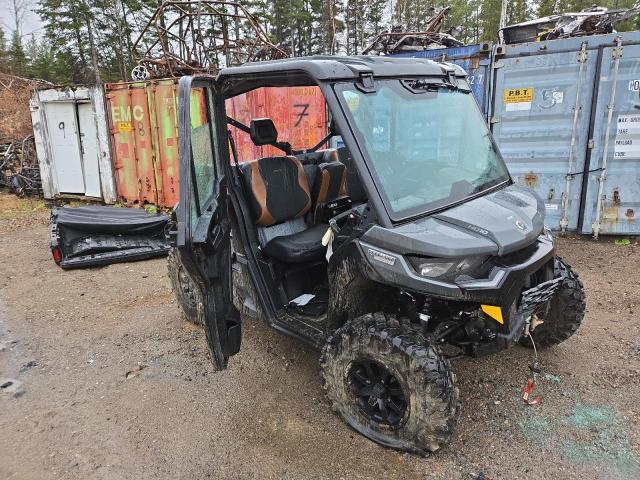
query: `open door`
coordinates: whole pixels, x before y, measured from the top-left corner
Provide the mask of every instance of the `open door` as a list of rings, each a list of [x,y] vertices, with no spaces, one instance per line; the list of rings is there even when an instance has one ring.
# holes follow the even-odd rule
[[[215,81],[209,77],[182,77],[179,83],[179,103],[180,201],[175,213],[177,222],[175,244],[179,258],[196,285],[197,317],[192,321],[202,324],[205,330],[212,363],[217,370],[226,368],[228,358],[239,351],[241,338],[240,316],[232,301],[231,254],[228,185],[229,156],[224,101],[218,93]]]

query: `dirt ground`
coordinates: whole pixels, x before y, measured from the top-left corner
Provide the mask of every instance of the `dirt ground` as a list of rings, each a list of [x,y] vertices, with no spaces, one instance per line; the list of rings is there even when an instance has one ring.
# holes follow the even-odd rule
[[[171,293],[164,259],[64,272],[55,265],[48,249],[47,210],[41,202],[19,201],[8,195],[0,195],[0,380],[0,475],[0,479],[242,479],[246,478],[569,479],[640,479],[640,320],[640,274],[637,242],[627,246],[615,245],[612,239],[561,238],[558,250],[576,268],[587,288],[588,310],[583,326],[574,338],[541,354],[544,369],[539,387],[544,402],[535,408],[523,405],[520,394],[532,359],[530,350],[518,346],[490,358],[458,360],[454,365],[462,391],[463,411],[452,443],[427,459],[381,448],[350,430],[328,407],[320,385],[317,353],[253,320],[245,321],[242,349],[224,373],[214,373],[209,365],[202,331],[185,321]]]

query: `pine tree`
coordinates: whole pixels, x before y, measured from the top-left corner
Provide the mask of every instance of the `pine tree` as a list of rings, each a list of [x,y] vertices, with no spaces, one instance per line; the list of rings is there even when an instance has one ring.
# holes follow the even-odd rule
[[[445,21],[445,31],[448,31],[459,40],[465,43],[477,43],[480,37],[479,28],[479,19],[480,9],[482,2],[481,0],[463,1],[465,0],[455,0],[449,3],[451,9]]]
[[[334,0],[310,0],[313,32],[311,54],[335,54],[339,52],[340,44],[340,36],[345,27],[341,17],[343,10],[341,2]]]
[[[526,0],[515,0],[508,3],[507,12],[507,24],[510,25],[520,23],[529,20],[531,12]]]
[[[8,72],[9,68],[8,61],[8,57],[6,41],[5,34],[4,30],[0,26],[0,72]]]
[[[8,64],[10,73],[17,76],[24,76],[26,73],[27,59],[19,32],[15,30],[12,35],[10,46],[8,52]]]
[[[479,23],[481,40],[492,41],[496,39],[500,24],[501,2],[500,0],[483,0],[480,10],[480,16]]]
[[[368,7],[369,3],[365,0],[346,0],[345,9],[345,47],[347,55],[357,55],[364,48],[366,40],[365,36],[366,26],[366,18],[368,14]]]
[[[379,34],[388,29],[388,27],[384,22],[384,15],[388,2],[385,0],[370,0],[368,3],[368,8],[365,17],[365,36],[369,37],[365,39],[365,44],[368,44],[370,40]]]
[[[537,6],[536,16],[540,17],[544,17],[553,15],[557,13],[557,6],[558,0],[540,0]]]

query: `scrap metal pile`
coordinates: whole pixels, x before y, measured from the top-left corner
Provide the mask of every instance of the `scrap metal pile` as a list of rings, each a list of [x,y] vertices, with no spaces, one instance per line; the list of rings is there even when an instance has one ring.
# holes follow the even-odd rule
[[[31,116],[29,106],[29,100],[33,89],[43,85],[50,85],[48,82],[20,77],[0,72],[0,188],[7,189],[19,196],[28,195],[42,195],[39,167],[32,132]]]
[[[640,4],[636,3],[632,8],[610,10],[603,7],[594,6],[579,12],[570,12],[541,18],[513,25],[508,26],[500,30],[500,35],[504,43],[511,44],[568,38],[611,33],[615,32],[615,25],[636,15],[640,12]]]
[[[451,7],[445,7],[429,20],[424,30],[419,32],[408,32],[404,31],[402,26],[394,26],[390,32],[384,32],[376,36],[372,42],[362,51],[362,55],[388,55],[403,52],[407,52],[463,46],[463,44],[448,33],[442,32],[444,21],[449,12]]]
[[[42,194],[41,185],[40,171],[36,155],[33,135],[29,135],[20,142],[15,142],[0,144],[0,187],[5,188],[20,197],[25,195],[32,196]]]
[[[197,73],[206,73],[215,74],[221,67],[237,65],[250,61],[286,58],[288,54],[270,42],[264,31],[254,17],[240,3],[229,1],[207,0],[195,0],[191,1],[166,1],[157,8],[133,45],[133,55],[140,60],[132,72],[132,80],[141,81],[153,78],[177,77]]]

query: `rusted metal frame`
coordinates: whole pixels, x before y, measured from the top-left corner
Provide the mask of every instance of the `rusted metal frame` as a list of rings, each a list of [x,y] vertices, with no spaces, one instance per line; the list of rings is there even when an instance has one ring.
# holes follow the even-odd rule
[[[159,16],[163,9],[159,8],[154,11],[154,12],[148,21],[146,26],[143,29],[141,33],[131,47],[132,49],[131,55],[135,58],[136,54],[136,49],[139,45],[146,37],[143,35],[147,30],[153,21],[155,25],[155,19]],[[154,42],[154,44],[156,43],[158,42]]]
[[[441,30],[445,20],[451,8],[452,7],[445,7],[433,17],[429,21],[424,31],[437,33]]]
[[[278,54],[283,56],[277,58],[283,58],[287,57],[286,52],[275,45],[271,43],[271,42],[259,23],[255,18],[241,3],[235,2],[224,2],[231,6],[239,8],[242,11],[245,18],[250,24],[254,30],[260,40],[270,49]],[[251,42],[254,46],[258,42]]]
[[[258,35],[259,40],[265,43],[265,46],[271,50],[276,54],[275,58],[283,58],[287,56],[286,52],[280,49],[271,43],[259,24],[251,14],[241,4],[234,2],[223,2],[227,5],[232,6],[237,10],[238,8],[242,10],[243,15],[233,14],[226,12],[220,14],[216,9],[212,7],[214,11],[220,15],[220,17],[230,17],[236,19],[236,26],[240,20],[247,20]],[[251,60],[254,54],[254,49],[259,43],[257,40],[252,42],[242,40],[238,35],[234,41],[235,45],[240,46],[244,45],[249,47],[249,51],[247,54],[247,60]],[[240,62],[239,52],[234,52],[237,62]],[[230,55],[226,54],[227,58]],[[223,42],[225,41],[223,37]]]
[[[405,34],[395,43],[389,49],[387,45],[385,45],[385,52],[390,50],[393,51],[397,49],[407,38],[412,36],[414,35],[409,34]]]
[[[170,6],[174,6],[176,7],[187,15],[191,15],[182,8],[186,4],[198,3],[199,4],[204,4],[214,10],[216,14],[220,15],[237,17],[240,19],[247,19],[262,41],[268,44],[271,44],[263,29],[252,14],[240,3],[236,2],[221,1],[215,0],[206,0],[204,1],[190,2],[168,1],[163,4],[163,7]],[[230,6],[238,9],[242,11],[243,15],[237,15],[226,12],[222,13],[215,9],[212,5],[217,5]],[[276,49],[281,50],[274,45],[273,45]]]
[[[599,185],[596,205],[596,211],[595,220],[592,225],[594,239],[598,238],[602,220],[603,204],[604,200],[603,195],[604,189],[604,185],[606,178],[606,170],[608,158],[608,153],[609,141],[613,112],[615,108],[615,100],[620,57],[622,57],[622,40],[619,35],[616,39],[616,46],[612,52],[612,57],[614,61],[612,80],[609,101],[607,107],[608,111],[607,116],[607,123],[605,133],[602,159],[600,165],[600,174],[598,178]]]
[[[226,20],[227,16],[220,18],[221,22],[222,32],[224,51],[225,58],[227,59],[227,63],[230,57],[229,44],[229,37],[228,26]],[[236,22],[237,24],[237,19]]]
[[[442,34],[439,32],[420,31],[422,32],[384,32],[380,34],[373,40],[369,46],[362,51],[362,54],[365,55],[379,45],[383,47],[385,53],[392,51],[398,47],[405,39],[414,37],[416,38],[423,37],[422,40],[433,41],[435,36]],[[391,46],[387,43],[382,43],[384,39],[388,39],[388,43],[396,39],[392,37],[402,37]],[[430,37],[432,38],[425,38]]]
[[[196,18],[197,30],[197,34],[200,38],[199,37],[199,41],[204,41],[201,22],[202,17],[201,16],[201,12],[202,14],[201,8],[202,4],[198,1],[197,7]],[[197,60],[200,65],[205,65],[199,51],[195,50],[194,55],[198,56]],[[194,46],[196,43],[194,39]],[[217,62],[217,55],[216,57],[216,64]]]
[[[136,50],[144,44],[144,54],[140,61],[166,69],[171,76],[177,75],[176,68],[194,71],[207,70],[213,67],[212,63],[220,64],[219,52],[223,51],[229,62],[239,61],[244,54],[243,47],[247,50],[247,60],[252,60],[254,56],[264,52],[263,58],[285,58],[286,53],[271,43],[258,22],[239,2],[213,1],[182,2],[172,1],[164,2],[154,13],[138,39],[134,43],[132,49]],[[202,20],[206,16],[212,18],[212,27],[215,31],[216,18],[221,17],[222,35],[213,37],[210,45],[206,45],[202,31]],[[255,41],[249,42],[239,38],[240,24],[245,21],[250,25],[257,37]],[[168,12],[174,12],[177,16],[167,27],[157,20]],[[145,33],[154,29],[158,38],[150,43],[143,41]],[[227,19],[233,19],[237,36],[233,40],[229,38],[229,23]],[[165,59],[157,59],[153,53],[157,48]],[[190,33],[193,48],[190,48],[185,38]],[[180,26],[180,35],[176,35],[169,30]],[[170,43],[176,45],[179,51],[176,55],[170,47]],[[189,60],[197,60],[200,68],[194,67]],[[261,50],[255,51],[261,41],[264,45]],[[194,18],[197,18],[198,32],[194,26]],[[198,6],[197,11],[184,8]],[[181,27],[187,20],[186,29]],[[195,54],[198,58],[190,58]],[[163,73],[157,70],[157,74]]]
[[[151,25],[152,21],[158,36],[157,40],[151,44],[151,46],[146,48],[145,54],[149,54],[159,43],[166,61],[163,63],[155,61],[154,64],[159,65],[165,65],[169,72],[170,76],[174,76],[173,68],[168,58],[176,56],[168,51],[168,42],[163,42],[162,40],[163,36],[172,36],[176,38],[178,42],[185,46],[188,51],[188,47],[182,38],[169,31],[168,29],[184,19],[184,15],[180,16],[167,26],[163,28],[161,24],[156,21],[160,15],[165,13],[165,6],[169,3],[175,3],[173,2],[165,2],[161,7],[157,9],[140,36],[139,39],[144,38],[143,35]],[[189,13],[182,9],[179,5],[175,4],[177,10],[182,11],[186,16]],[[149,58],[145,58],[141,59],[147,62],[155,59]],[[135,48],[138,44],[137,40],[133,48]],[[187,51],[187,57],[190,55]]]
[[[241,38],[240,37],[240,21],[238,18],[238,7],[237,4],[234,8],[234,18],[236,18],[235,24],[234,26],[234,30],[236,41]],[[234,63],[237,63],[241,61],[238,57],[237,53],[235,53],[236,58],[235,59]]]
[[[192,43],[192,48],[190,54],[188,54],[186,58],[189,59],[193,54],[194,56],[197,49],[197,45],[198,43],[196,39],[193,15],[189,15],[185,18],[187,18],[187,27],[186,31],[190,31]],[[182,42],[183,40],[188,50],[188,46],[185,41],[183,38]]]
[[[172,36],[185,50],[185,57],[189,58],[193,55],[199,58],[195,59],[201,66],[206,68],[205,61],[210,64],[210,58],[205,59],[204,60],[200,54],[199,49],[195,48],[198,44],[203,42],[202,36],[201,17],[201,9],[199,8],[197,12],[188,12],[181,7],[176,5],[177,10],[179,10],[184,13],[166,28],[166,36]],[[182,21],[186,18],[188,19],[187,28],[183,31],[183,35],[188,31],[191,35],[194,49],[190,50],[188,45],[184,38],[176,35],[168,29],[175,25],[178,21],[182,27]],[[182,68],[194,69],[189,67],[188,63],[182,61],[181,64]],[[194,26],[194,15],[196,16],[197,24],[197,32]],[[219,62],[216,54],[216,68],[219,68]],[[214,9],[214,13],[217,15],[221,15],[219,12]],[[198,7],[202,6],[202,2],[198,2]],[[206,14],[213,16],[209,13]]]
[[[581,88],[583,81],[583,76],[588,53],[586,49],[587,43],[583,42],[577,59],[580,64],[576,92],[573,120],[567,174],[565,178],[565,189],[562,195],[562,214],[560,222],[561,232],[565,232],[568,226],[569,204],[570,200],[571,182],[573,179],[573,166],[574,162],[578,120],[579,114],[581,110],[580,100]]]
[[[211,24],[211,28],[215,31],[215,19],[217,15],[223,17],[227,14],[226,9],[224,13],[219,12],[216,8],[210,5],[206,5],[212,10],[206,14],[212,18]],[[218,70],[220,67],[220,62],[218,52],[219,51],[217,41],[220,37],[213,35],[211,39],[216,47],[215,50],[215,66]],[[202,62],[200,63],[204,66]],[[211,40],[210,43],[211,46]],[[204,48],[204,42],[203,45]]]
[[[161,33],[162,27],[156,23],[155,27],[158,34],[158,42],[160,43],[162,51],[163,51],[163,55],[166,61],[166,67],[169,71],[170,72],[170,76],[174,76],[173,73],[170,63],[168,60],[168,56],[169,52],[167,51],[168,47],[168,43],[167,41],[165,46],[165,42],[162,41],[162,37]],[[150,50],[146,51],[150,53]]]

